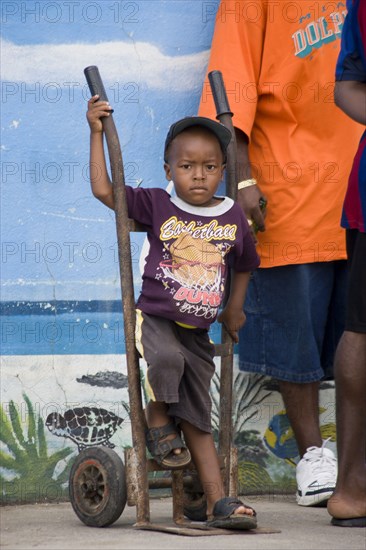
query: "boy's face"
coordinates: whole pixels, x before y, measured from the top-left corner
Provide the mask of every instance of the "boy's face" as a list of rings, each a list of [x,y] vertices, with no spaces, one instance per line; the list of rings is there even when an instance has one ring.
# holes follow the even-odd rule
[[[213,133],[201,127],[192,127],[179,134],[170,144],[168,152],[168,162],[164,166],[166,177],[169,181],[173,179],[177,196],[189,204],[203,207],[212,206],[219,201],[213,197],[223,176],[224,169],[223,154],[219,142]]]

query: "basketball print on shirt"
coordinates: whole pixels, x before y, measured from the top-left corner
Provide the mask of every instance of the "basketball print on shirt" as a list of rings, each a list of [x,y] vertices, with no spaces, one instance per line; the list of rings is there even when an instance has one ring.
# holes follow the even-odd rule
[[[174,285],[175,291],[173,297],[180,312],[192,314],[209,319],[215,317],[223,295],[226,271],[225,256],[231,250],[231,245],[223,242],[214,244],[201,238],[195,238],[188,232],[182,234],[171,244],[165,245],[170,254],[171,258],[161,262],[160,267],[164,274],[163,284],[167,284],[167,278],[179,284]]]

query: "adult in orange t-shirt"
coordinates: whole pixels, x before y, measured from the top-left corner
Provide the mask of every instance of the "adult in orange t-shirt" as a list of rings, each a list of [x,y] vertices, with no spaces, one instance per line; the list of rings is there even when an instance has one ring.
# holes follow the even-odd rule
[[[241,370],[265,374],[277,379],[298,446],[300,458],[296,470],[298,504],[306,506],[316,505],[328,499],[334,490],[337,471],[336,459],[331,449],[326,448],[320,433],[318,399],[320,379],[331,377],[335,348],[344,326],[346,256],[344,230],[340,228],[341,209],[354,153],[363,129],[335,107],[333,98],[335,65],[339,51],[341,31],[346,12],[345,2],[252,0],[248,1],[222,1],[218,9],[208,71],[220,70],[223,74],[237,135],[238,153],[238,199],[248,217],[260,230],[257,235],[261,266],[253,275],[248,291],[245,307],[247,322],[240,334],[239,365]],[[208,81],[204,82],[199,114],[214,118],[216,114]],[[263,196],[267,199],[266,220],[262,215],[258,200]]]

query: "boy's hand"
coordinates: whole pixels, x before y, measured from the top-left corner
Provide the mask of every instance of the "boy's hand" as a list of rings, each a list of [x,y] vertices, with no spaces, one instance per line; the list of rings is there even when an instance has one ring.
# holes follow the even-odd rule
[[[105,101],[98,101],[100,95],[94,95],[88,102],[87,119],[90,127],[91,133],[103,133],[103,128],[101,118],[110,115],[112,110],[113,110],[109,103]]]
[[[223,310],[218,317],[218,322],[223,323],[234,342],[238,343],[239,339],[238,334],[239,329],[245,324],[246,318],[244,311],[241,309],[226,306]]]

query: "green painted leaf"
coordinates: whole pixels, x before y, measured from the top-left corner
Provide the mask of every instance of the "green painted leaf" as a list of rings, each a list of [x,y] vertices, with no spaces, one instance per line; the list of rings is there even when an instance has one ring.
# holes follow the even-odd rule
[[[21,450],[16,441],[14,437],[11,424],[4,410],[0,404],[0,439],[8,448],[15,456],[18,456]]]
[[[0,467],[2,467],[11,470],[16,470],[19,463],[17,462],[15,458],[1,450],[0,451]]]
[[[47,459],[47,445],[44,428],[43,421],[43,420],[40,416],[38,419],[38,429],[37,431],[38,437],[39,457],[42,459]]]
[[[36,424],[34,410],[31,402],[27,395],[23,392],[23,396],[26,402],[28,410],[28,441],[35,441],[36,437]]]
[[[18,410],[13,400],[11,400],[9,404],[9,413],[12,426],[14,435],[15,435],[21,445],[24,447],[25,443],[25,441],[21,424]]]
[[[69,447],[66,447],[54,453],[48,457],[47,462],[49,464],[53,464],[53,467],[61,460],[65,458],[74,452],[76,450]]]
[[[270,492],[273,482],[270,476],[265,468],[253,462],[244,461],[240,461],[238,465],[238,477],[240,489],[240,494],[260,494],[264,492]]]
[[[330,441],[335,442],[336,440],[336,424],[334,423],[328,423],[320,426],[320,430],[322,437],[323,440],[330,439]]]
[[[31,402],[27,395],[23,392],[23,396],[26,402],[28,411],[27,410],[28,416],[28,436],[27,434],[28,439],[25,443],[25,447],[29,456],[34,459],[38,457],[37,443],[36,424],[35,416],[33,407]]]
[[[74,452],[74,448],[66,447],[48,456],[47,445],[42,417],[35,415],[33,406],[27,395],[23,394],[28,408],[28,421],[23,430],[15,404],[9,405],[9,417],[0,405],[0,420],[1,440],[10,452],[0,449],[0,467],[11,472],[16,472],[17,477],[9,481],[0,477],[1,483],[0,492],[4,501],[15,502],[28,502],[41,499],[46,500],[52,495],[66,496],[68,490],[63,486],[67,482],[70,469],[69,464],[64,467],[56,481],[53,477],[57,463]],[[25,495],[22,488],[28,488]],[[22,447],[19,446],[17,441],[21,442]]]

